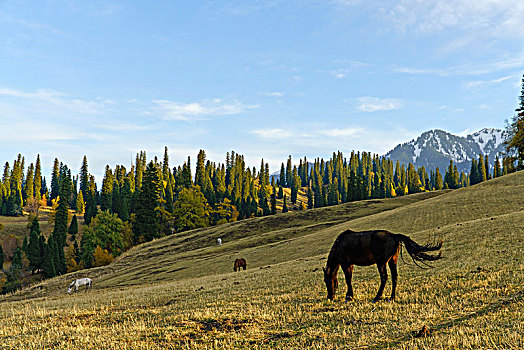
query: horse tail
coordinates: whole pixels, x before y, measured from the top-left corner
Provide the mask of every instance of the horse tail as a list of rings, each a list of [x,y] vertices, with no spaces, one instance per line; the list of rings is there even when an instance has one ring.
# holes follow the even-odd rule
[[[440,250],[442,247],[442,241],[434,245],[429,244],[427,245],[421,245],[417,243],[407,236],[402,234],[395,234],[394,236],[397,241],[403,243],[407,251],[417,266],[422,267],[417,264],[417,261],[422,262],[424,265],[429,266],[428,264],[424,263],[424,261],[434,261],[442,258],[440,251],[438,255],[433,255],[427,254],[424,252]]]

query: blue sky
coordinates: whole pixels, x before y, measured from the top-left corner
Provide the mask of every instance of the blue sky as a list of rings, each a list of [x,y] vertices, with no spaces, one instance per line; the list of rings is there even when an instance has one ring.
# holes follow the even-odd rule
[[[524,65],[524,0],[420,0],[402,1],[326,0],[278,1],[10,1],[0,1],[0,162],[11,162],[21,152],[32,163],[40,152],[46,177],[55,156],[78,172],[83,155],[87,155],[90,171],[100,178],[106,164],[128,166],[138,151],[145,150],[150,157],[163,155],[164,145],[169,147],[170,165],[179,165],[190,155],[194,160],[199,149],[205,149],[209,159],[223,163],[226,152],[232,150],[245,155],[248,165],[258,167],[263,156],[273,173],[290,154],[296,159],[304,156],[329,158],[333,151],[361,150],[381,154],[429,129],[437,128],[464,135],[486,127],[502,128],[516,107]]]

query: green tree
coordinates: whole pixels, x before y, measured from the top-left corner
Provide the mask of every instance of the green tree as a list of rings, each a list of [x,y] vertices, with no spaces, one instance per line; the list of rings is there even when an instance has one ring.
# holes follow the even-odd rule
[[[41,190],[42,192],[42,183],[41,166],[40,157],[38,153],[35,168],[33,184],[34,185],[34,189],[33,191],[35,196],[37,200],[40,200],[42,195]]]
[[[283,203],[282,213],[285,213],[289,211],[289,210],[287,206],[287,198],[286,194],[284,194]]]
[[[507,137],[505,141],[508,163],[512,163],[517,162],[517,170],[521,170],[524,169],[524,74],[522,80],[522,87],[520,96],[518,98],[519,104],[511,121],[506,123],[506,133]]]
[[[27,250],[27,257],[30,263],[29,267],[32,271],[32,275],[36,271],[41,268],[42,260],[42,256],[43,252],[41,251],[40,242],[41,231],[40,230],[38,219],[36,216],[31,223],[29,239]]]
[[[487,175],[485,163],[484,161],[484,157],[481,155],[479,155],[478,167],[479,179],[480,181],[478,182],[483,182],[487,180]]]
[[[205,197],[197,187],[193,187],[189,189],[182,189],[177,200],[174,204],[174,209],[173,213],[174,219],[174,224],[177,232],[188,230],[201,227],[205,227],[209,225],[210,208]]]
[[[101,200],[100,207],[100,211],[112,210],[112,198],[114,182],[114,177],[112,171],[107,164],[105,170],[105,175],[103,179],[100,200]]]
[[[93,230],[88,226],[84,231],[81,240],[80,245],[80,249],[79,258],[83,264],[84,268],[89,268],[93,266],[94,254],[96,246],[96,241]]]
[[[95,246],[99,246],[103,249],[105,249],[113,256],[118,256],[123,249],[123,240],[122,233],[124,229],[124,225],[121,219],[116,214],[112,214],[108,211],[102,211],[94,218],[88,228],[91,232]]]
[[[44,253],[42,259],[42,269],[45,276],[49,278],[53,277],[57,275],[55,267],[56,246],[54,242],[52,234],[48,239],[47,243],[44,246]]]
[[[160,232],[156,216],[155,209],[158,206],[161,195],[160,171],[156,165],[151,161],[147,166],[143,175],[142,185],[139,191],[137,198],[135,214],[135,219],[133,223],[133,230],[135,242],[137,243],[145,241],[149,241],[155,238],[159,237]]]
[[[275,193],[272,193],[270,197],[271,207],[271,215],[273,215],[277,213],[276,201],[276,197]]]
[[[4,258],[4,254],[3,249],[1,243],[0,246],[0,271],[3,270]]]
[[[78,223],[76,214],[75,214],[72,219],[68,229],[68,233],[71,237],[71,240],[72,242],[76,241],[76,236],[78,233]]]

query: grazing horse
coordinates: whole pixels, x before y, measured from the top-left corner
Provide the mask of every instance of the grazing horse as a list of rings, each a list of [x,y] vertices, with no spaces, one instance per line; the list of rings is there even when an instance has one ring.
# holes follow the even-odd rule
[[[75,293],[77,292],[79,287],[82,286],[86,285],[85,293],[88,289],[92,289],[92,280],[89,278],[80,278],[82,279],[77,279],[72,282],[69,286],[67,293],[68,293],[69,295],[74,287]]]
[[[235,273],[237,270],[237,268],[239,272],[241,267],[244,270],[246,270],[247,266],[246,260],[243,258],[239,259],[236,259],[234,265],[234,269]]]
[[[217,241],[217,245],[220,246],[222,245],[222,241],[221,238],[218,238]]]
[[[387,279],[387,273],[386,264],[388,264],[392,275],[392,291],[390,300],[394,301],[397,282],[397,264],[402,242],[416,265],[418,261],[426,265],[423,261],[433,261],[441,258],[441,253],[437,256],[429,255],[424,252],[440,250],[442,246],[442,241],[435,245],[419,245],[407,236],[400,234],[396,234],[383,230],[377,230],[357,232],[348,230],[341,233],[335,241],[329,254],[324,272],[324,281],[327,288],[327,299],[332,299],[338,286],[337,273],[340,265],[344,273],[347,285],[346,302],[353,300],[353,291],[351,283],[353,269],[353,265],[364,266],[377,265],[381,280],[380,286],[377,294],[373,300],[374,303],[381,298]]]

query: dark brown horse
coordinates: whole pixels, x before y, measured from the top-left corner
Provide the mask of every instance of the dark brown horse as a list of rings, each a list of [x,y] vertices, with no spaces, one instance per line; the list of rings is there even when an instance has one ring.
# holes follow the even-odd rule
[[[394,300],[397,281],[397,264],[402,242],[414,262],[434,261],[441,258],[441,253],[437,256],[429,255],[424,252],[440,250],[442,246],[442,242],[435,245],[420,245],[405,235],[392,233],[384,230],[375,230],[358,232],[347,230],[340,234],[335,241],[329,254],[326,267],[324,271],[324,281],[327,288],[327,299],[332,299],[338,286],[337,273],[340,265],[344,273],[347,285],[346,301],[350,301],[354,298],[351,282],[353,270],[353,265],[366,266],[376,264],[381,278],[381,283],[377,294],[373,300],[374,303],[381,298],[388,277],[386,267],[388,263],[392,277],[392,291],[390,300]]]
[[[246,260],[243,258],[239,259],[236,259],[234,265],[234,270],[236,273],[237,269],[239,272],[241,268],[244,270],[246,270],[247,266]]]

